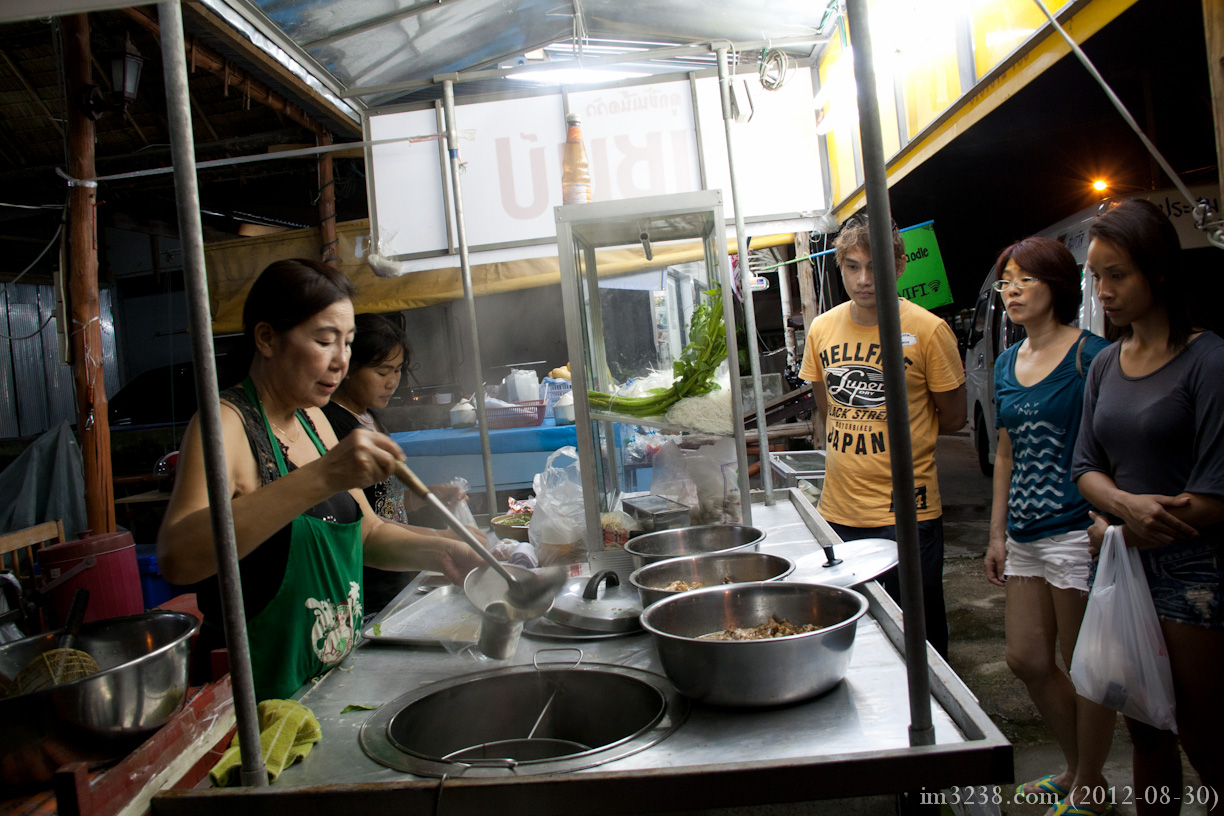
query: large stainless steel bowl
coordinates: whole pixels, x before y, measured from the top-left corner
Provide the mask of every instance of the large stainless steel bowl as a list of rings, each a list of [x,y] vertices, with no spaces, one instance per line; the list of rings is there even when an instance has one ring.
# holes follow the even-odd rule
[[[30,694],[0,700],[0,783],[18,788],[47,784],[58,767],[71,761],[96,761],[120,758],[168,721],[180,708],[186,696],[190,637],[198,627],[197,618],[182,613],[157,611],[138,615],[94,621],[82,625],[76,647],[94,656],[102,671],[81,680]],[[57,646],[60,630],[0,645],[0,673],[14,677],[32,658]]]
[[[797,702],[826,692],[843,680],[849,664],[858,620],[869,607],[865,598],[852,590],[822,585],[781,582],[762,582],[705,588],[682,593],[646,608],[640,622],[651,635],[666,675],[681,693],[700,702],[729,706],[771,706]],[[825,628],[809,633],[759,640],[729,641],[701,640],[700,636],[734,628],[758,626],[773,617],[784,618],[794,625],[815,624]]]
[[[755,550],[765,537],[765,532],[757,528],[741,525],[702,525],[657,531],[632,538],[625,544],[625,548],[633,557],[635,569],[646,564],[675,557],[750,549]]]
[[[703,587],[708,587],[740,583],[781,580],[792,573],[797,565],[789,559],[776,554],[747,551],[734,551],[675,558],[650,563],[634,571],[630,576],[630,583],[638,592],[644,607],[689,590],[671,590],[664,588],[675,582],[698,583]]]

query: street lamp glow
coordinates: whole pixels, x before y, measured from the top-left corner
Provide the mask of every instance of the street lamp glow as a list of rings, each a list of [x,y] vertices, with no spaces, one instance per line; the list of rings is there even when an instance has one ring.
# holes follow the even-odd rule
[[[1108,187],[1108,183],[1102,179],[1098,179],[1092,182],[1092,188],[1099,192],[1104,192]]]

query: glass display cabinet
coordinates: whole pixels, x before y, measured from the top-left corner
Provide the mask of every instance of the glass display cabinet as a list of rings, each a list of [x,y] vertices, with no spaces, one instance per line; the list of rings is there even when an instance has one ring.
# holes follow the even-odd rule
[[[736,519],[696,516],[694,523],[714,520],[751,522],[745,435],[739,408],[741,400],[730,263],[727,255],[721,191],[703,191],[557,207],[555,212],[565,321],[573,383],[576,429],[585,504],[585,546],[589,553],[604,549],[600,514],[619,508],[622,495],[651,494],[649,458],[641,456],[645,440],[671,439],[687,449],[733,438],[734,453],[725,442],[720,446],[722,465],[711,459],[712,479],[721,480],[728,495],[734,494]],[[721,393],[688,399],[688,406],[643,417],[643,407],[604,395],[621,395],[656,396],[650,389],[672,385],[673,368],[691,342],[694,348],[710,348],[710,317],[719,298],[727,353],[711,373],[721,385]],[[711,370],[712,354],[701,365]]]

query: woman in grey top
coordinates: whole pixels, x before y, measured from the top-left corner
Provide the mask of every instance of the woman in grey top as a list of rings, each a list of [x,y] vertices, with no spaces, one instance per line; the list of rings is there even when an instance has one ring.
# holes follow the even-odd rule
[[[1148,201],[1126,201],[1102,215],[1089,232],[1088,268],[1108,320],[1121,331],[1121,339],[1098,355],[1090,370],[1073,471],[1081,492],[1099,511],[1090,534],[1097,548],[1109,524],[1122,524],[1127,545],[1139,549],[1171,662],[1180,742],[1201,778],[1202,789],[1224,794],[1224,754],[1217,743],[1224,730],[1224,697],[1218,691],[1224,669],[1224,607],[1221,603],[1224,535],[1224,341],[1193,319],[1191,304],[1197,294],[1184,284],[1177,233],[1162,212]],[[1134,799],[1137,813],[1178,813],[1181,801],[1201,788],[1182,784],[1178,736],[1126,718],[1134,747]],[[1099,774],[1104,756],[1093,762],[1081,758],[1074,789],[1065,804],[1080,814],[1103,812],[1110,800]],[[1209,812],[1219,812],[1219,801],[1208,803]]]

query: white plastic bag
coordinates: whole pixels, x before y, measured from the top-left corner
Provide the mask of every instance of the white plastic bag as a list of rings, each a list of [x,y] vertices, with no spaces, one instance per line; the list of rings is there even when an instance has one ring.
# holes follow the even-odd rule
[[[692,516],[693,524],[739,524],[742,520],[742,504],[737,476],[738,472],[737,454],[734,439],[725,438],[715,443],[685,452],[684,465],[686,470],[696,487],[698,505]]]
[[[572,562],[585,555],[583,536],[585,525],[583,496],[577,451],[572,445],[557,450],[548,457],[544,471],[536,475],[533,481],[536,503],[528,529],[530,542],[534,545],[541,565]],[[564,468],[554,464],[560,457],[570,457],[573,461]]]
[[[698,494],[696,485],[686,469],[684,453],[675,442],[668,441],[656,452],[653,459],[650,486],[651,494],[663,497],[692,509],[698,507]]]
[[[1126,546],[1121,528],[1112,525],[1107,531],[1095,579],[1072,659],[1070,674],[1077,694],[1157,728],[1176,732],[1175,703],[1169,659],[1138,552]]]

